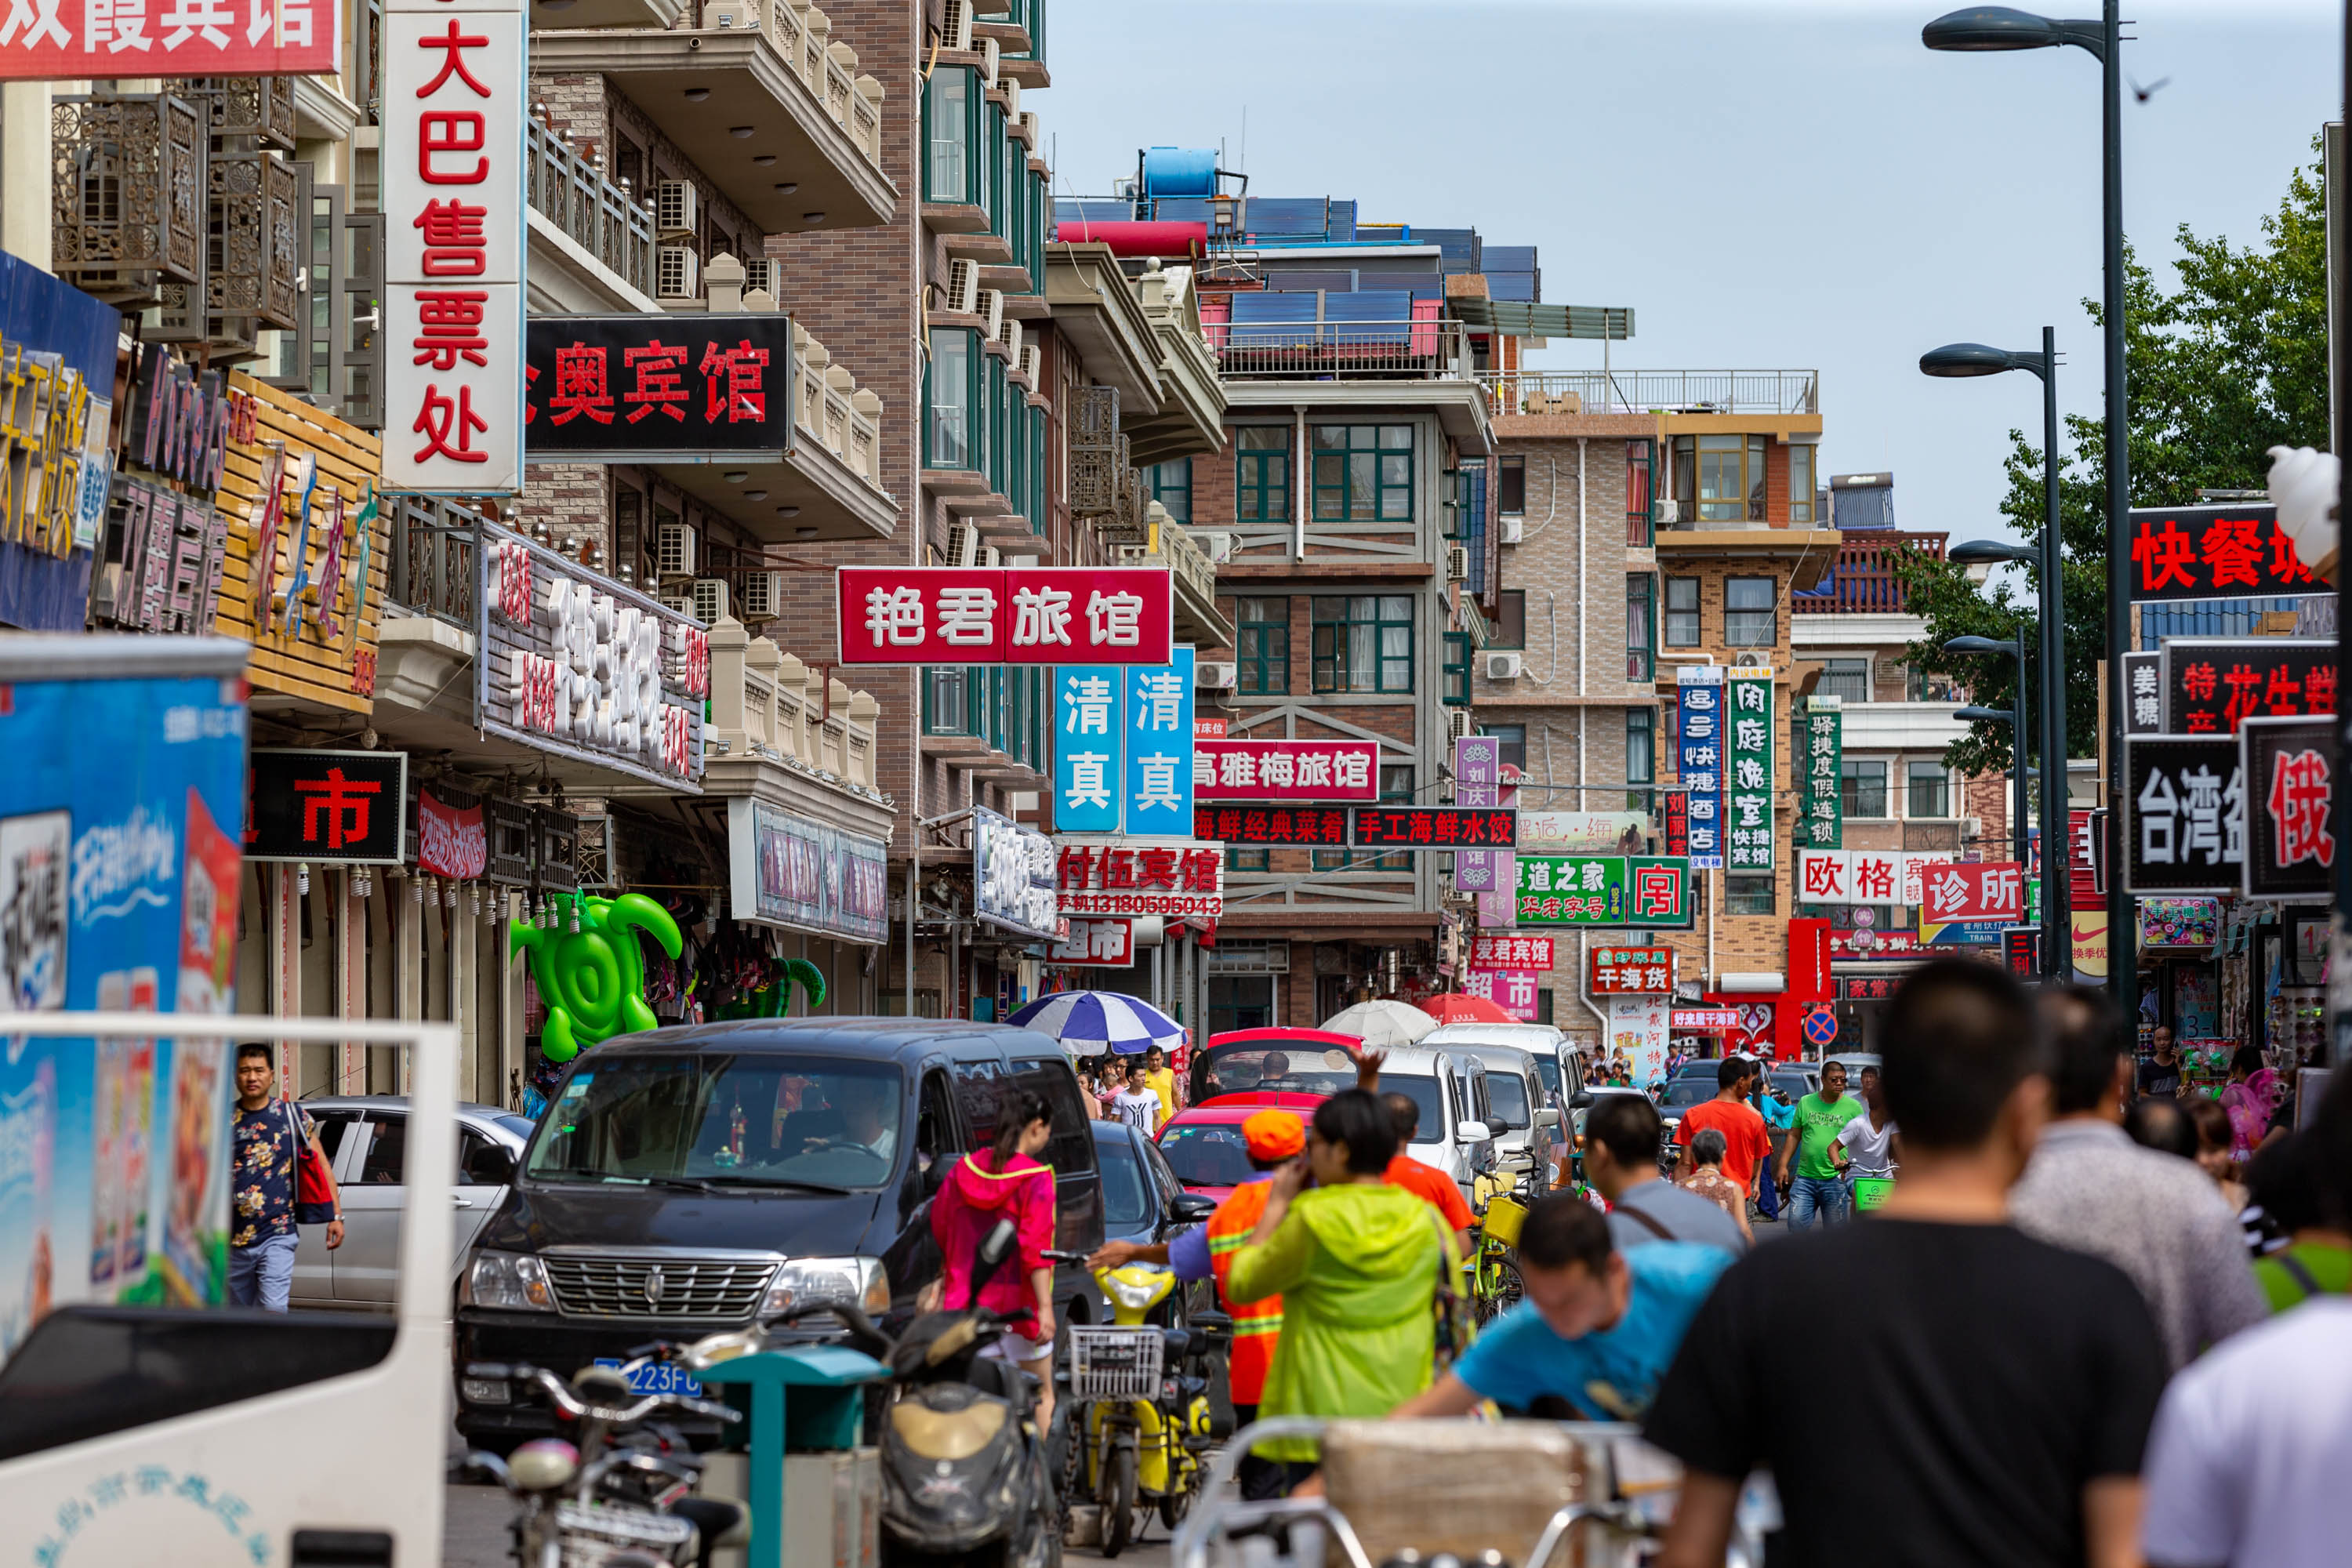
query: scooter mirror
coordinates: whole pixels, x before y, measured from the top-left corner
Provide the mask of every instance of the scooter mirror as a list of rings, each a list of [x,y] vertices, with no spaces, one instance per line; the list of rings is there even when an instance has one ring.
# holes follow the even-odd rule
[[[984,1237],[979,1249],[979,1258],[983,1267],[992,1270],[1003,1264],[1013,1252],[1017,1240],[1017,1229],[1013,1220],[1007,1218],[999,1221]]]

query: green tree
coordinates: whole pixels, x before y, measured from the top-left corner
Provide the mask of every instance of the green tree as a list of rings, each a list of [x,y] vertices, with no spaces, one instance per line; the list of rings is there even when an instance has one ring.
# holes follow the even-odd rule
[[[2262,220],[2263,240],[2240,249],[2224,237],[2200,238],[2183,224],[2177,232],[2179,289],[2168,294],[2126,247],[2126,374],[2131,501],[2142,506],[2193,504],[2200,489],[2259,489],[2266,482],[2269,446],[2329,445],[2325,228],[2318,167],[2294,169],[2276,213]],[[2105,647],[2107,538],[2104,516],[2105,427],[2102,418],[2066,416],[2059,475],[2069,754],[2097,753],[2097,667]],[[1963,635],[2026,638],[2029,690],[2040,691],[2038,637],[2039,563],[2028,568],[2021,593],[2011,577],[1985,592],[1952,563],[1916,558],[1903,568],[1914,611],[1927,618],[1927,635],[1906,650],[1917,668],[1958,678],[1983,706],[2014,709],[2017,665],[2007,658],[1944,654],[1941,644]],[[2039,545],[2044,519],[2042,450],[2013,428],[2002,511],[2021,541]],[[2010,767],[2011,728],[1981,722],[1947,750],[1946,764],[1974,773],[2003,773]],[[2079,352],[2067,374],[2097,374],[2098,355]],[[2084,301],[2094,329],[2104,326],[2099,304]]]

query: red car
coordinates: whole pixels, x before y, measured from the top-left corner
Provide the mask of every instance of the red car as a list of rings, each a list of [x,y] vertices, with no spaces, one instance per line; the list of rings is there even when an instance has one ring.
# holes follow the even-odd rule
[[[1178,1112],[1161,1130],[1157,1140],[1159,1149],[1188,1194],[1195,1194],[1221,1202],[1237,1186],[1246,1183],[1256,1173],[1250,1163],[1241,1123],[1267,1106],[1254,1102],[1191,1107]]]
[[[1214,1035],[1196,1056],[1190,1070],[1191,1101],[1195,1108],[1280,1106],[1307,1112],[1328,1095],[1356,1085],[1356,1056],[1362,1043],[1357,1037],[1308,1028],[1266,1027]]]

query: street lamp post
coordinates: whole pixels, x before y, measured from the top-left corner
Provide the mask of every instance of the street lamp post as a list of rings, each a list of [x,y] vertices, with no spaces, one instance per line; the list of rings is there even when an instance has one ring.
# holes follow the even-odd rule
[[[2028,850],[2026,820],[2028,808],[2029,727],[2023,639],[1995,639],[1963,636],[1942,644],[1943,651],[1962,654],[2007,655],[2015,658],[2018,666],[2014,710],[1968,708],[1959,710],[1956,717],[1970,721],[1984,719],[2011,722],[2014,731],[2012,742],[2012,840],[2014,855],[2021,869],[2025,863]]]
[[[1970,377],[2023,369],[2042,381],[2044,425],[2044,521],[2040,550],[2039,634],[2042,782],[2043,976],[2063,980],[2071,975],[2065,760],[2067,755],[2063,561],[2060,519],[2054,328],[2044,326],[2040,351],[2000,351],[1971,343],[1949,345],[1921,356],[1922,373],[1941,377]],[[2032,561],[2037,553],[2032,548],[1994,542],[1967,542],[1948,551],[1947,558],[1964,565]]]
[[[1922,41],[1932,50],[2006,51],[2072,45],[2095,55],[2102,63],[2102,176],[2104,279],[2105,500],[2108,561],[2106,755],[2105,767],[2111,845],[2123,843],[2128,804],[2125,780],[2123,658],[2129,641],[2128,442],[2125,353],[2126,332],[2120,161],[2121,89],[2119,0],[2105,0],[2099,21],[2051,19],[2000,6],[1975,6],[1948,14],[1925,26]],[[2118,867],[2111,867],[2107,896],[2109,984],[2116,1004],[2126,1019],[2137,1019],[2137,984],[2131,898]],[[2063,761],[2045,770],[2063,773]]]

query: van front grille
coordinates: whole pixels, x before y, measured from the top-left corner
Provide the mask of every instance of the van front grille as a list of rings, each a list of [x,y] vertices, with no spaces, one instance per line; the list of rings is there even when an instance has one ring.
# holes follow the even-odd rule
[[[545,1256],[541,1256],[560,1310],[566,1315],[734,1322],[749,1320],[761,1303],[776,1265],[766,1259]]]

